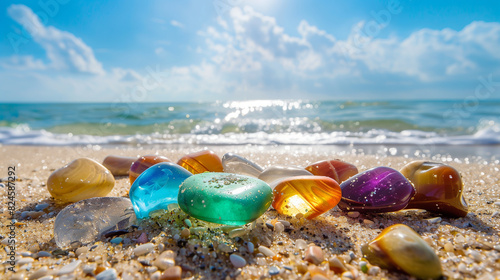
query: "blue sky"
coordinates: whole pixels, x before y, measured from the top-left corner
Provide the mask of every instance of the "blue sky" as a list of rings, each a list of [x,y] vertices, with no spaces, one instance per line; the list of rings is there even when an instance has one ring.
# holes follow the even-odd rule
[[[134,102],[281,99],[358,99],[467,98],[474,95],[477,88],[485,80],[498,87],[500,80],[500,1],[372,1],[224,0],[146,1],[104,1],[42,0],[38,1],[0,1],[0,102]]]

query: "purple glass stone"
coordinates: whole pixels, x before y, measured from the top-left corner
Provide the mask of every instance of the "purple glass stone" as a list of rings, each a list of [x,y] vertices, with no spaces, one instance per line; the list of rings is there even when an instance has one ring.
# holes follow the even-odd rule
[[[397,170],[387,167],[376,167],[356,175],[343,182],[340,186],[342,190],[342,198],[338,205],[341,210],[346,211],[371,212],[379,213],[397,211],[405,208],[415,193],[415,189],[411,183]]]

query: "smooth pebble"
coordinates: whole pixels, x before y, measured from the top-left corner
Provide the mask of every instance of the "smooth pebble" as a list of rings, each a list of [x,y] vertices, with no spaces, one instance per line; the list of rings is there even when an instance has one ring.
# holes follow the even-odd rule
[[[96,280],[114,280],[118,279],[117,271],[115,269],[111,268],[110,268],[103,271],[95,276]]]
[[[266,256],[268,257],[272,257],[276,255],[277,254],[270,249],[264,246],[259,246],[258,248],[259,252],[260,252]]]
[[[147,243],[138,246],[133,250],[134,254],[138,256],[144,255],[150,253],[154,248],[154,244],[152,243]]]
[[[244,267],[247,263],[245,259],[241,256],[237,254],[234,253],[230,255],[230,260],[234,267],[239,268]]]
[[[64,266],[56,272],[56,275],[63,275],[71,273],[75,271],[77,267],[81,264],[82,261],[80,260],[76,260]]]
[[[322,250],[319,246],[313,245],[311,246],[309,246],[305,252],[305,255],[304,260],[313,264],[317,265],[321,263],[324,259],[324,254]]]
[[[279,268],[275,266],[271,266],[269,269],[269,275],[274,276],[274,275],[278,275],[280,273],[280,269]]]

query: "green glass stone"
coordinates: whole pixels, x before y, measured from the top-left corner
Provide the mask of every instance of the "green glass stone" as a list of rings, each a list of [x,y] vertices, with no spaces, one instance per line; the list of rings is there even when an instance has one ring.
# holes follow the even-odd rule
[[[273,198],[272,190],[268,184],[261,180],[247,176],[227,173],[211,172],[207,172],[191,176],[182,183],[179,190],[178,203],[181,209],[192,217],[209,222],[230,225],[243,225],[253,221],[260,217],[271,205]]]

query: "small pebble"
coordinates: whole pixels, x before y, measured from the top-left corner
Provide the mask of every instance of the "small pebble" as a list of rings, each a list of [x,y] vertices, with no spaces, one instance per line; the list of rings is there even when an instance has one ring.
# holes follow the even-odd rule
[[[276,255],[277,254],[270,249],[264,246],[259,246],[258,248],[259,252],[260,252],[266,256],[268,257],[272,257]]]
[[[245,228],[237,228],[232,230],[228,232],[228,234],[230,238],[233,238],[240,237],[248,233],[248,230]]]
[[[35,210],[40,211],[44,210],[45,209],[51,205],[47,203],[42,203],[44,204],[39,204],[35,206]]]
[[[272,230],[274,229],[274,225],[272,223],[268,222],[264,225],[266,225],[266,227]]]
[[[96,280],[114,280],[118,279],[117,273],[115,269],[111,268],[110,268],[103,271],[95,276]]]
[[[184,228],[181,232],[180,236],[183,238],[187,239],[187,237],[188,239],[190,235],[190,231],[189,228]]]
[[[500,252],[500,245],[494,245],[493,247],[495,250]]]
[[[147,235],[144,231],[136,240],[137,243],[142,244],[147,243],[148,241]]]
[[[368,219],[364,219],[363,222],[365,225],[370,226],[374,225],[374,222]]]
[[[230,255],[230,260],[234,267],[239,268],[244,267],[247,263],[245,259],[241,256],[237,254],[234,253]]]
[[[78,256],[84,253],[87,253],[89,251],[88,247],[82,247],[78,248],[75,252],[76,256]]]
[[[160,278],[160,279],[165,280],[179,280],[181,279],[182,269],[180,266],[173,266],[164,271]]]
[[[117,237],[110,240],[110,242],[114,244],[120,244],[123,240],[123,238],[119,237]]]
[[[52,257],[52,254],[50,252],[44,251],[39,251],[36,255],[37,258],[44,257]]]
[[[352,212],[348,212],[347,215],[352,218],[358,218],[360,215],[361,214],[357,211],[350,211]]]
[[[445,243],[444,247],[445,251],[449,252],[453,252],[454,251],[454,247],[452,243],[450,242],[446,242],[448,243]]]
[[[154,250],[154,244],[150,243],[147,243],[136,247],[133,251],[136,256],[139,256],[147,254]]]
[[[495,211],[491,216],[493,218],[495,218],[500,217],[500,212],[499,211]]]
[[[358,263],[360,264],[359,265],[360,269],[363,273],[367,273],[368,271],[367,263],[366,261],[362,261]]]
[[[284,232],[285,226],[280,222],[276,222],[274,226],[274,231],[278,233],[280,233]]]
[[[30,257],[24,257],[26,258],[22,258],[18,260],[17,259],[16,265],[17,265],[21,266],[29,263],[33,263],[34,261],[34,259]]]
[[[437,217],[433,218],[427,219],[428,222],[434,224],[440,223],[442,220],[442,218],[440,217]]]
[[[269,273],[271,276],[278,275],[280,273],[280,269],[279,268],[275,266],[271,266],[269,269]]]
[[[495,206],[499,208],[500,208],[500,201],[498,201],[494,203]]]
[[[30,280],[37,279],[41,278],[42,277],[47,275],[49,271],[47,267],[48,266],[43,266],[32,273],[28,279]]]
[[[330,270],[331,270],[337,274],[343,273],[343,272],[347,271],[347,270],[343,263],[337,258],[339,257],[333,257],[329,259],[329,266]]]
[[[56,272],[56,275],[60,276],[61,275],[70,274],[68,273],[73,273],[76,269],[81,263],[83,261],[79,260],[76,260],[64,266]]]
[[[254,244],[252,242],[248,242],[247,245],[247,246],[249,253],[253,253],[254,251]]]
[[[302,250],[307,248],[307,244],[305,240],[301,239],[297,239],[295,242],[295,247],[298,249]]]
[[[185,225],[189,228],[191,228],[192,227],[192,223],[189,219],[185,219],[184,222]]]
[[[97,266],[97,264],[95,263],[92,263],[84,265],[82,269],[83,273],[87,274],[91,274],[92,273],[96,270]]]
[[[379,274],[381,270],[381,268],[377,266],[373,266],[369,268],[368,271],[368,275],[370,275],[374,276]]]
[[[305,252],[305,255],[304,260],[308,262],[312,263],[316,265],[320,264],[324,259],[324,254],[322,250],[319,246],[313,245],[311,246],[309,246]]]
[[[343,278],[341,279],[354,279],[354,277],[352,273],[348,271],[343,273],[342,273],[341,277]]]
[[[169,250],[162,252],[158,258],[152,263],[156,266],[163,270],[165,270],[171,267],[175,266],[175,254],[172,250]]]
[[[285,220],[278,220],[278,222],[282,223],[286,229],[287,228],[290,227],[291,224],[289,224],[291,223]]]

